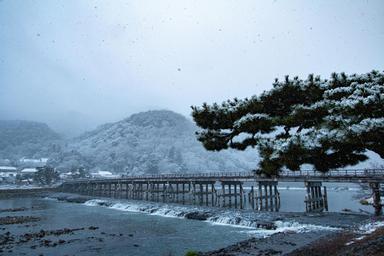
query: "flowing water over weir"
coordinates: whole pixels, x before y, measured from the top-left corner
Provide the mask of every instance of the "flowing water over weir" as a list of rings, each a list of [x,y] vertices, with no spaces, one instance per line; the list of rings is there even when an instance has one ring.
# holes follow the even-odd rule
[[[250,173],[214,173],[179,175],[165,175],[133,176],[115,179],[100,179],[65,182],[58,189],[63,192],[79,193],[85,195],[132,199],[168,203],[191,204],[195,205],[237,208],[241,209],[248,208],[259,211],[278,211],[280,207],[280,194],[277,186],[279,181],[304,182],[307,192],[304,201],[307,212],[320,212],[328,209],[327,191],[325,185],[322,191],[322,182],[331,182],[368,183],[372,189],[374,202],[375,213],[380,216],[382,209],[380,194],[380,183],[384,183],[384,169],[366,169],[362,170],[335,170],[328,173],[322,173],[314,171],[284,172],[278,177],[268,178]],[[245,182],[251,185],[251,189],[247,191],[243,188]]]

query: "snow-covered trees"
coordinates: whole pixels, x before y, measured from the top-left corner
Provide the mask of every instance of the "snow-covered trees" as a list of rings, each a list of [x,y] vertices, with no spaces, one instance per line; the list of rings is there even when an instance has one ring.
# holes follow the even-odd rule
[[[40,185],[50,185],[57,181],[59,178],[59,174],[53,167],[47,166],[43,166],[45,167],[37,167],[38,171],[35,173],[33,178],[35,182],[39,184]]]
[[[256,164],[257,159],[251,158],[251,154],[230,151],[224,152],[207,152],[195,138],[194,133],[198,128],[190,120],[179,114],[170,111],[161,110],[157,111],[151,111],[135,114],[130,117],[118,122],[104,125],[93,131],[84,134],[68,143],[63,154],[59,155],[49,163],[61,170],[82,165],[91,171],[100,170],[106,170],[116,173],[122,173],[131,175],[150,174],[220,171],[247,170]]]
[[[384,73],[375,71],[361,75],[332,74],[330,80],[324,80],[317,76],[309,75],[306,81],[301,80],[297,77],[289,79],[288,75],[282,83],[276,79],[271,90],[249,99],[240,100],[236,99],[225,102],[220,105],[216,104],[210,105],[204,104],[200,107],[192,107],[194,121],[203,129],[196,134],[206,149],[219,151],[223,149],[232,148],[243,150],[250,146],[258,148],[262,160],[259,164],[260,169],[265,173],[270,175],[277,174],[281,168],[286,167],[292,170],[298,170],[302,164],[312,164],[317,170],[325,172],[331,169],[355,164],[366,159],[364,152],[369,149],[384,158]]]

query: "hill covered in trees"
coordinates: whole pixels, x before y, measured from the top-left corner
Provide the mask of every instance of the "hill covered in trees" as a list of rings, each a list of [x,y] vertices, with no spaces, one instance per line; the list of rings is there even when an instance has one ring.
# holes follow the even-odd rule
[[[196,140],[195,133],[198,129],[192,121],[179,114],[169,111],[150,111],[136,114],[118,122],[105,124],[92,131],[85,133],[78,137],[70,139],[61,138],[45,124],[20,121],[16,122],[8,121],[2,121],[3,129],[0,133],[3,139],[1,141],[3,150],[0,150],[0,159],[5,158],[16,160],[22,157],[32,158],[49,157],[49,164],[64,172],[81,166],[91,170],[106,170],[118,173],[145,174],[156,173],[222,171],[241,171],[250,170],[256,167],[258,160],[257,151],[250,151],[245,154],[234,151],[226,152],[207,152],[200,143]]]
[[[18,159],[22,157],[35,158],[45,157],[48,153],[56,144],[61,143],[61,136],[50,128],[46,124],[38,122],[15,120],[0,120],[0,159]]]
[[[138,174],[162,173],[198,171],[237,171],[250,170],[256,166],[258,158],[255,150],[244,155],[234,151],[228,152],[207,152],[195,138],[195,133],[198,128],[189,120],[182,115],[169,111],[150,111],[136,114],[119,122],[102,125],[94,131],[88,132],[70,141],[61,156],[55,156],[53,161],[57,161],[57,166],[64,166],[76,161],[67,159],[76,156],[90,168],[98,168],[115,172]]]

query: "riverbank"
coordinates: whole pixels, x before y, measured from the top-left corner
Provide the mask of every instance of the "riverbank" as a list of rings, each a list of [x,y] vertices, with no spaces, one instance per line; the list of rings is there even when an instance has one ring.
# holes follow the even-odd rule
[[[321,237],[325,237],[333,233],[332,232],[322,231],[316,232],[308,232],[304,233],[286,232],[278,233],[266,238],[252,238],[235,244],[228,247],[213,251],[209,252],[201,252],[197,254],[200,256],[233,256],[256,255],[260,256],[273,255],[284,255],[298,249],[302,248],[307,245],[315,241]]]
[[[254,238],[234,244],[225,248],[209,252],[199,252],[197,256],[242,256],[249,255],[262,256],[275,255],[298,256],[322,256],[326,255],[339,256],[347,256],[351,255],[358,256],[384,256],[384,217],[375,218],[371,223],[362,225],[357,229],[346,229],[335,232],[324,232],[296,233],[288,232],[275,234],[267,238]]]
[[[322,238],[317,240],[309,245],[303,247],[298,249],[287,255],[288,256],[304,256],[308,255],[317,256],[329,255],[346,256],[350,255],[359,256],[380,256],[384,255],[384,228],[380,227],[371,233],[367,234],[361,234],[350,232],[346,232],[334,234]]]
[[[55,192],[57,189],[53,187],[21,187],[5,188],[3,187],[0,191],[0,199],[10,198],[11,197],[30,196],[32,195],[39,196],[46,194],[48,195]]]

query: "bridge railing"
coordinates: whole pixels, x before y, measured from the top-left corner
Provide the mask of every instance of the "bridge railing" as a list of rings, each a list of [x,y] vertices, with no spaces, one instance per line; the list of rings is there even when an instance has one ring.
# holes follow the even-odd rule
[[[335,177],[362,177],[379,176],[383,176],[384,174],[384,169],[347,169],[341,170],[335,169],[337,170],[329,170],[331,171],[325,173],[314,170],[310,170],[290,171],[284,171],[280,173],[281,178],[282,177]]]
[[[366,177],[373,176],[384,175],[384,169],[348,169],[340,170],[336,169],[325,173],[320,171],[312,170],[288,171],[282,171],[278,177]],[[156,179],[179,178],[207,178],[211,177],[213,178],[228,177],[232,177],[236,178],[258,176],[253,172],[209,172],[207,173],[200,173],[178,174],[169,174],[149,175],[129,176],[121,177],[130,179],[131,178]]]
[[[124,176],[121,178],[126,178],[131,179],[129,178],[148,179],[155,179],[176,178],[197,178],[222,177],[247,177],[255,175],[251,172],[209,172],[207,173],[199,173],[179,174],[169,174],[149,175],[144,175]]]

